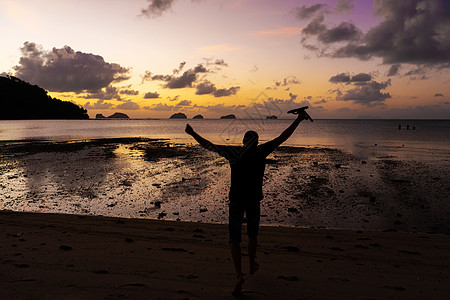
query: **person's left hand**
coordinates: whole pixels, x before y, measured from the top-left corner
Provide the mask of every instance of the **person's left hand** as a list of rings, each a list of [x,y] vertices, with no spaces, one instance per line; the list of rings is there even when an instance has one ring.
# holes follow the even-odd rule
[[[189,134],[190,135],[192,135],[194,132],[193,128],[188,124],[187,123],[185,130],[185,132]]]

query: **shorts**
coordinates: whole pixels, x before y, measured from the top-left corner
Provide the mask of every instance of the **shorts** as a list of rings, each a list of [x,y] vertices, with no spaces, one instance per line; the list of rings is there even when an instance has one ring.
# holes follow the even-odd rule
[[[245,211],[247,222],[247,235],[250,237],[256,237],[259,231],[260,215],[260,205],[259,201],[247,202],[232,201],[229,205],[229,243],[235,242],[240,243],[241,241],[241,232],[244,215]]]

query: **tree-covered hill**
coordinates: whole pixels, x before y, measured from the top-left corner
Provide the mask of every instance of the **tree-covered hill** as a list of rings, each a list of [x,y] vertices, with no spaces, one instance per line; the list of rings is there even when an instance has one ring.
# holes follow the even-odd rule
[[[47,91],[36,85],[32,85],[17,78],[12,76],[7,75],[5,76],[0,76],[0,119],[89,119],[86,109],[82,108],[75,104],[68,101],[63,101],[49,96]]]

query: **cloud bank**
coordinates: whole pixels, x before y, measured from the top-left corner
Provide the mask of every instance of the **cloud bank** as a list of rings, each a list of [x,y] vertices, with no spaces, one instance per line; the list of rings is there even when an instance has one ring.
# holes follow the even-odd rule
[[[128,74],[130,69],[120,66],[119,64],[106,62],[101,56],[73,50],[69,45],[59,49],[54,47],[51,51],[45,50],[40,46],[32,42],[25,42],[21,49],[21,56],[18,64],[13,68],[15,72],[15,76],[23,80],[39,86],[47,90],[55,92],[72,92],[79,93],[83,92],[96,93],[100,92],[102,88],[106,88],[113,83],[129,79]]]
[[[430,0],[426,1],[420,0],[401,1],[393,0],[375,0],[373,4],[375,8],[375,15],[383,20],[364,34],[354,24],[347,22],[342,22],[337,26],[330,28],[325,24],[325,18],[323,13],[315,17],[302,31],[302,43],[305,48],[316,51],[316,55],[338,58],[356,58],[362,60],[368,60],[372,58],[381,58],[384,64],[402,64],[402,63],[443,67],[450,67],[450,2],[446,0]],[[309,41],[313,36],[317,42]],[[390,74],[396,74],[395,67]]]

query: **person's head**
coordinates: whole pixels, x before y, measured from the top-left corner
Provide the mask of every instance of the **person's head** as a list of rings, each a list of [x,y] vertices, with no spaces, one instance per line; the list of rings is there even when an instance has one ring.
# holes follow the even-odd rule
[[[250,147],[259,145],[258,144],[258,141],[259,137],[257,133],[258,132],[252,131],[247,131],[244,136],[243,140],[243,144],[246,146],[250,146]]]

